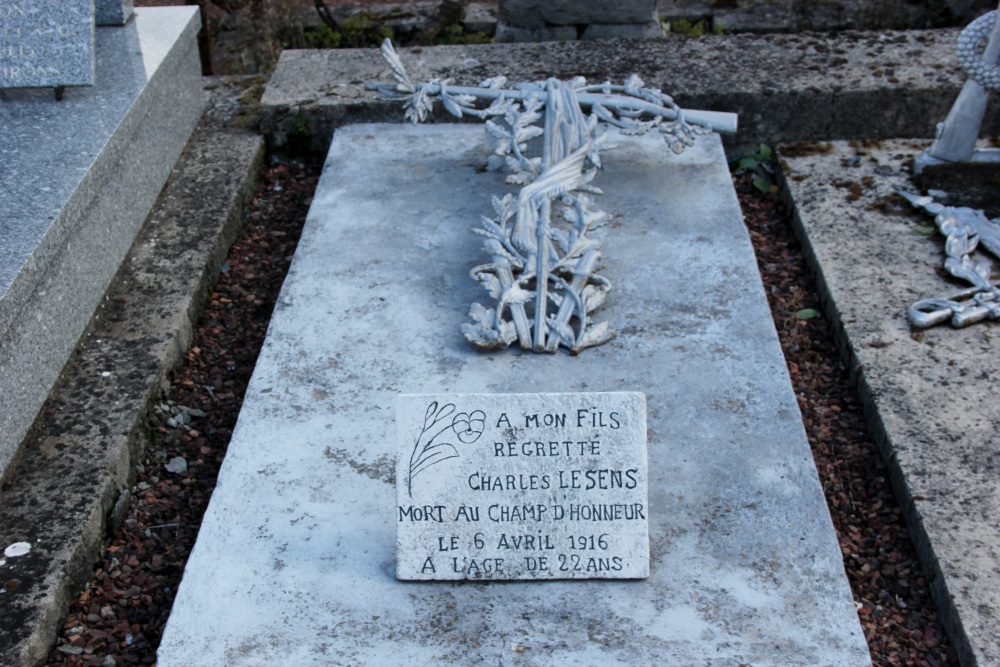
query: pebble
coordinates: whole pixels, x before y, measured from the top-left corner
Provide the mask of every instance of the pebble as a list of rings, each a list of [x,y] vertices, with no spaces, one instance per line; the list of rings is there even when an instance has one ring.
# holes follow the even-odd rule
[[[3,553],[6,558],[13,558],[25,555],[31,551],[31,545],[26,542],[17,542],[6,547]]]
[[[186,459],[182,457],[174,457],[165,465],[165,469],[169,472],[179,474],[186,472],[188,467]]]

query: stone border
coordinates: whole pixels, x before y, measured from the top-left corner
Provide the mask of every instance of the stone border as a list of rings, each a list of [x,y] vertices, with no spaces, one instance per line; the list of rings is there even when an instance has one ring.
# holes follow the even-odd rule
[[[735,35],[694,39],[644,40],[451,46],[400,50],[413,79],[453,78],[458,85],[475,85],[485,78],[503,73],[510,80],[535,80],[547,75],[567,80],[579,74],[596,81],[620,81],[633,72],[671,95],[684,107],[739,113],[740,131],[726,143],[730,150],[789,141],[910,137],[932,137],[937,122],[946,116],[965,79],[953,52],[958,30],[848,32],[835,35]],[[363,83],[391,79],[375,48],[348,50],[294,50],[284,51],[261,103],[261,128],[274,149],[325,152],[335,128],[355,122],[403,122],[402,113],[363,90]],[[993,109],[982,125],[985,133],[1000,133],[1000,113]]]

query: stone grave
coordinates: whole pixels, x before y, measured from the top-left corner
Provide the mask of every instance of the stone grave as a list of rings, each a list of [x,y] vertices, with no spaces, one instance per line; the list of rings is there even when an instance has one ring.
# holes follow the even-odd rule
[[[982,128],[990,92],[1000,90],[1000,68],[996,65],[1000,55],[1000,21],[996,20],[999,11],[994,10],[979,17],[964,28],[958,40],[957,57],[968,78],[947,116],[937,127],[935,141],[920,155],[915,158],[914,171],[919,174],[925,169],[939,167],[946,170],[962,164],[991,166],[995,170],[1000,164],[1000,150],[993,148],[977,148],[976,144]]]
[[[1000,665],[1000,641],[995,620],[1000,612],[1000,576],[995,565],[1000,559],[1000,530],[995,519],[1000,511],[1000,486],[997,481],[1000,410],[989,398],[997,389],[989,359],[996,355],[996,327],[989,321],[970,319],[964,328],[952,328],[946,302],[968,285],[949,276],[940,267],[948,257],[944,236],[934,232],[934,216],[914,208],[896,192],[915,190],[911,163],[931,145],[928,140],[893,140],[874,143],[838,142],[778,146],[784,185],[806,256],[815,268],[829,316],[866,405],[866,415],[890,472],[892,482],[947,630],[963,665]],[[936,296],[947,317],[928,319],[938,325],[920,329],[907,318],[909,309]],[[986,191],[995,196],[995,182],[991,180]],[[977,205],[970,199],[959,203]]]
[[[355,125],[338,130],[212,498],[158,651],[159,666],[273,664],[322,665],[502,664],[523,665],[754,664],[869,665],[870,659],[718,135],[705,135],[681,155],[672,155],[657,136],[615,136],[616,149],[604,155],[600,203],[610,214],[601,271],[615,286],[600,314],[618,330],[615,339],[577,355],[473,350],[459,329],[482,289],[468,274],[481,261],[479,237],[469,231],[490,211],[489,195],[505,190],[504,176],[487,168],[488,148],[480,126]],[[646,407],[648,577],[530,581],[403,581],[397,578],[397,527],[400,522],[401,440],[396,434],[397,400],[418,400],[400,411],[404,437],[453,402],[456,451],[471,458],[466,444],[502,406],[526,406],[546,394],[594,395],[595,408],[602,392],[643,393]],[[531,505],[529,493],[469,481],[472,473],[449,477],[450,458],[416,476],[417,483],[461,484],[481,494],[479,519],[511,558],[524,561],[546,543],[544,530],[532,554],[497,525],[514,514],[488,513],[491,505]],[[610,522],[594,514],[581,546],[600,548]],[[509,475],[529,474],[530,467],[511,458]],[[609,496],[621,504],[639,502],[620,488]],[[442,533],[437,549],[466,546]]]
[[[62,101],[56,101],[51,90],[23,88],[0,90],[0,317],[0,471],[5,471],[93,314],[201,115],[204,101],[196,36],[200,26],[197,7],[141,8],[125,26],[96,28],[94,85],[68,88]],[[7,16],[20,7],[42,7],[33,1],[0,4]],[[109,369],[101,382],[119,382],[124,369]],[[60,2],[56,16],[65,17],[79,2]],[[67,84],[65,80],[34,79],[30,85]],[[27,85],[28,81],[6,77],[0,86]],[[75,51],[72,57],[89,69],[89,57]],[[87,0],[87,23],[93,24]],[[0,24],[9,27],[8,16]]]

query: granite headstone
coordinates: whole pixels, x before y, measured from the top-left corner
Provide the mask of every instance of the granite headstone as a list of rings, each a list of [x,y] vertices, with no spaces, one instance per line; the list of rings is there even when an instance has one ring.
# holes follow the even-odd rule
[[[54,87],[91,85],[94,80],[95,61],[94,48],[94,0],[0,0],[0,88]]]
[[[397,577],[403,580],[641,578],[649,575],[649,555],[645,397],[642,393],[614,392],[610,393],[414,395],[401,396],[397,408],[398,463],[397,472]]]
[[[123,25],[133,16],[133,0],[95,0],[95,22],[97,26],[110,26]]]

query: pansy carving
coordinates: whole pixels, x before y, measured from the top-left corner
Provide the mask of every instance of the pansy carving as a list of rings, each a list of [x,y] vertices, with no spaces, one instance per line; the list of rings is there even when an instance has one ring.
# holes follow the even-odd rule
[[[472,444],[481,436],[485,428],[485,413],[479,409],[470,413],[460,413],[455,416],[453,422],[452,427],[460,441],[465,444]]]

